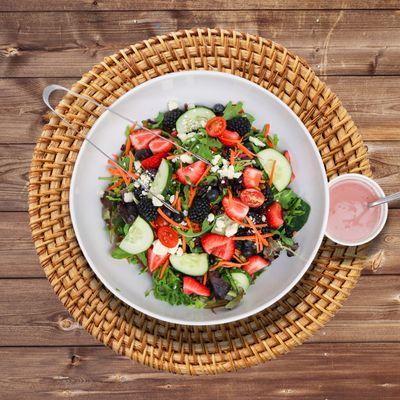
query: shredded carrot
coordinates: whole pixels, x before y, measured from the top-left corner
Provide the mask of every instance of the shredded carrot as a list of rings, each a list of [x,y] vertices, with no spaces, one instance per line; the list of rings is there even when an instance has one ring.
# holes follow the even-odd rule
[[[186,237],[184,236],[182,236],[182,250],[184,254],[186,251]]]
[[[228,187],[227,191],[229,200],[232,200],[232,193],[230,189]]]
[[[170,155],[166,157],[164,157],[168,160],[175,159],[173,158],[179,157],[177,155],[173,154],[171,155]]]
[[[136,127],[136,123],[135,123],[131,126],[130,131],[130,133],[133,133],[134,132]]]
[[[242,226],[250,228],[252,227],[251,225],[247,224],[246,223],[233,218],[231,218],[232,220]],[[266,227],[268,226],[267,222],[266,224],[254,224],[255,227],[260,228]]]
[[[195,185],[196,186],[198,186],[201,181],[207,176],[211,168],[211,166],[208,166],[204,172],[201,176],[200,178]]]
[[[170,218],[159,208],[157,210],[160,215],[168,222],[172,225],[178,227],[182,230],[187,230],[188,228],[184,226],[179,224]]]
[[[228,261],[223,261],[223,260],[213,265],[210,269],[210,271],[212,271],[220,267],[231,268],[240,268],[243,266],[248,264],[248,262],[240,263],[236,263]]]
[[[179,195],[179,191],[178,189],[175,193],[174,198],[174,202],[173,200],[172,206],[175,207],[178,201]]]
[[[268,134],[269,136],[270,128],[270,124],[266,124],[264,127],[263,132],[264,137],[267,138]]]
[[[132,152],[129,152],[129,165],[128,169],[129,173],[133,173],[133,166],[134,158]]]
[[[232,149],[231,148],[230,155],[230,164],[233,165],[234,165],[235,161],[236,152]]]
[[[161,269],[159,278],[162,279],[169,265],[169,258],[168,258],[162,267],[162,269]]]
[[[123,179],[120,179],[113,184],[109,186],[109,187],[105,190],[110,191],[118,187],[119,186],[123,183]]]
[[[264,246],[268,246],[269,245],[265,238],[263,236],[258,230],[256,226],[250,218],[246,216],[246,219],[249,224],[252,228],[255,234],[258,238],[258,239]]]
[[[206,285],[207,281],[207,274],[206,272],[203,276],[203,282],[202,280],[203,285]]]
[[[233,258],[235,259],[240,263],[243,261],[236,255],[234,255]]]
[[[189,229],[193,231],[193,227],[191,223],[189,218],[187,217],[186,216],[185,220],[189,228]]]
[[[191,186],[189,190],[189,196],[188,203],[188,207],[191,207],[192,203],[197,192],[197,188]]]
[[[274,160],[273,163],[270,176],[269,177],[269,186],[271,186],[273,182],[274,177],[276,168],[276,160]]]
[[[129,136],[128,136],[125,147],[125,155],[128,155],[130,151],[131,147],[132,144]]]
[[[266,140],[268,147],[273,148],[274,146],[274,145],[269,137],[270,136],[266,137]]]
[[[181,199],[179,196],[177,202],[176,207],[177,211],[181,211],[182,210]]]
[[[238,148],[250,158],[251,158],[251,159],[255,157],[255,154],[253,153],[249,150],[241,143],[239,142],[237,145]]]

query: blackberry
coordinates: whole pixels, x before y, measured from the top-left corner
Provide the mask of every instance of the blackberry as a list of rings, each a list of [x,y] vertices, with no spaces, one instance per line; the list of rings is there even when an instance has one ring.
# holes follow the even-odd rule
[[[207,216],[210,212],[210,206],[209,202],[206,198],[202,197],[196,196],[189,211],[188,216],[190,220],[196,223],[202,223]]]
[[[134,155],[135,155],[135,159],[139,161],[143,160],[149,157],[153,154],[150,149],[139,149],[141,150],[137,150]]]
[[[249,120],[245,117],[235,117],[227,121],[227,128],[229,131],[233,131],[237,132],[240,136],[242,136],[249,132],[251,128],[251,124]]]
[[[206,196],[207,200],[211,202],[216,201],[220,194],[220,191],[215,187],[211,187],[211,189],[207,191]]]
[[[157,212],[157,208],[152,204],[152,200],[148,198],[143,197],[139,202],[137,205],[138,212],[140,216],[144,219],[149,222],[154,221],[157,217],[158,213]]]
[[[269,206],[274,200],[274,195],[271,188],[267,183],[266,186],[263,192],[265,197],[264,206]]]
[[[163,128],[168,131],[175,129],[176,123],[178,119],[183,113],[183,111],[178,108],[175,109],[170,111],[165,112],[163,122]]]
[[[143,198],[147,197],[148,196],[142,193],[145,190],[140,187],[139,188],[135,188],[133,191],[134,197],[135,197],[137,201],[139,201]]]
[[[213,108],[214,113],[218,116],[222,116],[224,112],[225,108],[225,106],[219,103],[217,104],[215,104]]]
[[[173,219],[175,222],[179,223],[183,221],[183,217],[182,214],[178,213],[176,213],[167,208],[168,207],[163,206],[161,210],[162,210],[164,214],[168,216],[168,217]]]
[[[241,227],[238,230],[236,235],[239,236],[245,236],[254,235],[254,233],[252,229],[251,228]],[[240,243],[242,241],[236,241]]]
[[[241,250],[241,254],[245,257],[247,258],[257,253],[256,246],[254,242],[245,240],[247,241],[243,241],[243,244]]]
[[[256,224],[261,224],[263,223],[262,218],[263,214],[259,208],[254,208],[249,210],[248,215],[254,222]]]
[[[209,265],[212,265],[216,263],[217,261],[217,260],[216,256],[215,256],[211,254],[208,257]]]
[[[126,224],[132,224],[138,215],[138,211],[135,203],[133,202],[128,203],[120,202],[118,206],[118,212]]]

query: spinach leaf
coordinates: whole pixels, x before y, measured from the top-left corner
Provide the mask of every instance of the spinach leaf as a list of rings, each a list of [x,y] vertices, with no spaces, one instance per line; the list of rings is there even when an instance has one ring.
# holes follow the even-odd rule
[[[136,256],[140,263],[146,267],[148,266],[147,258],[146,253],[146,251],[136,254]]]
[[[309,204],[302,199],[298,198],[288,211],[285,217],[285,221],[288,226],[294,231],[298,231],[304,226],[308,219],[310,212],[311,208],[310,208]]]
[[[155,117],[154,123],[148,122],[148,128],[152,129],[159,128],[162,126],[163,121],[164,117],[164,113],[160,112],[159,113],[156,118]]]
[[[280,192],[279,192],[275,195],[275,199],[279,202],[284,209],[290,209],[290,208],[298,198],[298,196],[290,189],[285,189]]]
[[[127,258],[132,256],[132,254],[128,253],[125,251],[121,249],[118,246],[114,248],[111,253],[111,256],[116,259],[122,259]]]
[[[223,117],[227,120],[228,120],[240,115],[241,114],[239,114],[243,107],[243,103],[241,102],[239,102],[236,104],[235,105],[230,101],[225,108],[223,115]]]

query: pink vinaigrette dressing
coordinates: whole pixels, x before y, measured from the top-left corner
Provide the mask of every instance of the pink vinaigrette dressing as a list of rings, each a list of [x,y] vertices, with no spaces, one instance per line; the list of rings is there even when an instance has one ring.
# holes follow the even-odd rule
[[[367,203],[375,200],[379,197],[373,189],[367,184],[361,181],[349,179],[340,181],[330,187],[330,207],[328,220],[327,233],[333,238],[346,242],[359,242],[369,237],[379,224],[382,210],[380,206],[368,208]]]

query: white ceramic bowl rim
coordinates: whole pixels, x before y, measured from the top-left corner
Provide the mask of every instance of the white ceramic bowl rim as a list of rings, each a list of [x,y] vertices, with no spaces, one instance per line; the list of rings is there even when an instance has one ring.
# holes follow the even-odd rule
[[[376,237],[382,230],[386,222],[388,214],[388,204],[386,203],[378,207],[381,207],[381,213],[379,222],[376,227],[369,236],[362,240],[353,242],[349,242],[343,241],[331,235],[326,231],[325,235],[331,240],[338,244],[346,246],[358,246],[367,243]],[[385,195],[383,190],[376,181],[364,175],[355,173],[351,173],[338,176],[334,178],[329,182],[328,187],[329,188],[340,182],[347,180],[356,180],[364,183],[368,185],[375,192],[378,197],[384,197]]]
[[[255,90],[262,91],[265,96],[269,96],[283,107],[296,119],[299,126],[304,131],[304,138],[313,149],[318,165],[322,172],[323,185],[321,202],[326,205],[324,206],[319,233],[314,249],[309,256],[303,267],[294,278],[289,285],[276,296],[263,304],[249,311],[236,316],[229,316],[221,313],[221,318],[215,319],[211,321],[183,320],[178,317],[168,317],[140,306],[134,303],[113,287],[107,280],[94,262],[91,256],[84,245],[84,239],[81,235],[77,218],[74,190],[76,186],[77,172],[83,156],[84,150],[89,144],[84,142],[78,154],[71,181],[70,192],[70,203],[71,217],[77,240],[85,257],[92,269],[105,286],[117,297],[137,310],[150,316],[167,322],[185,325],[211,325],[227,323],[239,320],[255,314],[272,305],[290,291],[297,283],[308,269],[318,250],[324,236],[327,224],[329,206],[328,183],[326,178],[325,169],[317,147],[307,129],[295,113],[282,101],[269,91],[248,80],[231,74],[213,71],[186,71],[167,74],[147,81],[132,89],[117,100],[112,104],[112,108],[117,107],[127,94],[142,89],[146,86],[161,82],[177,75],[191,75],[195,76],[208,75],[222,76],[237,81],[241,81],[252,86]],[[97,120],[92,127],[87,136],[93,140],[92,136],[95,129],[103,120],[106,113],[104,113]],[[193,314],[197,311],[193,309]]]

